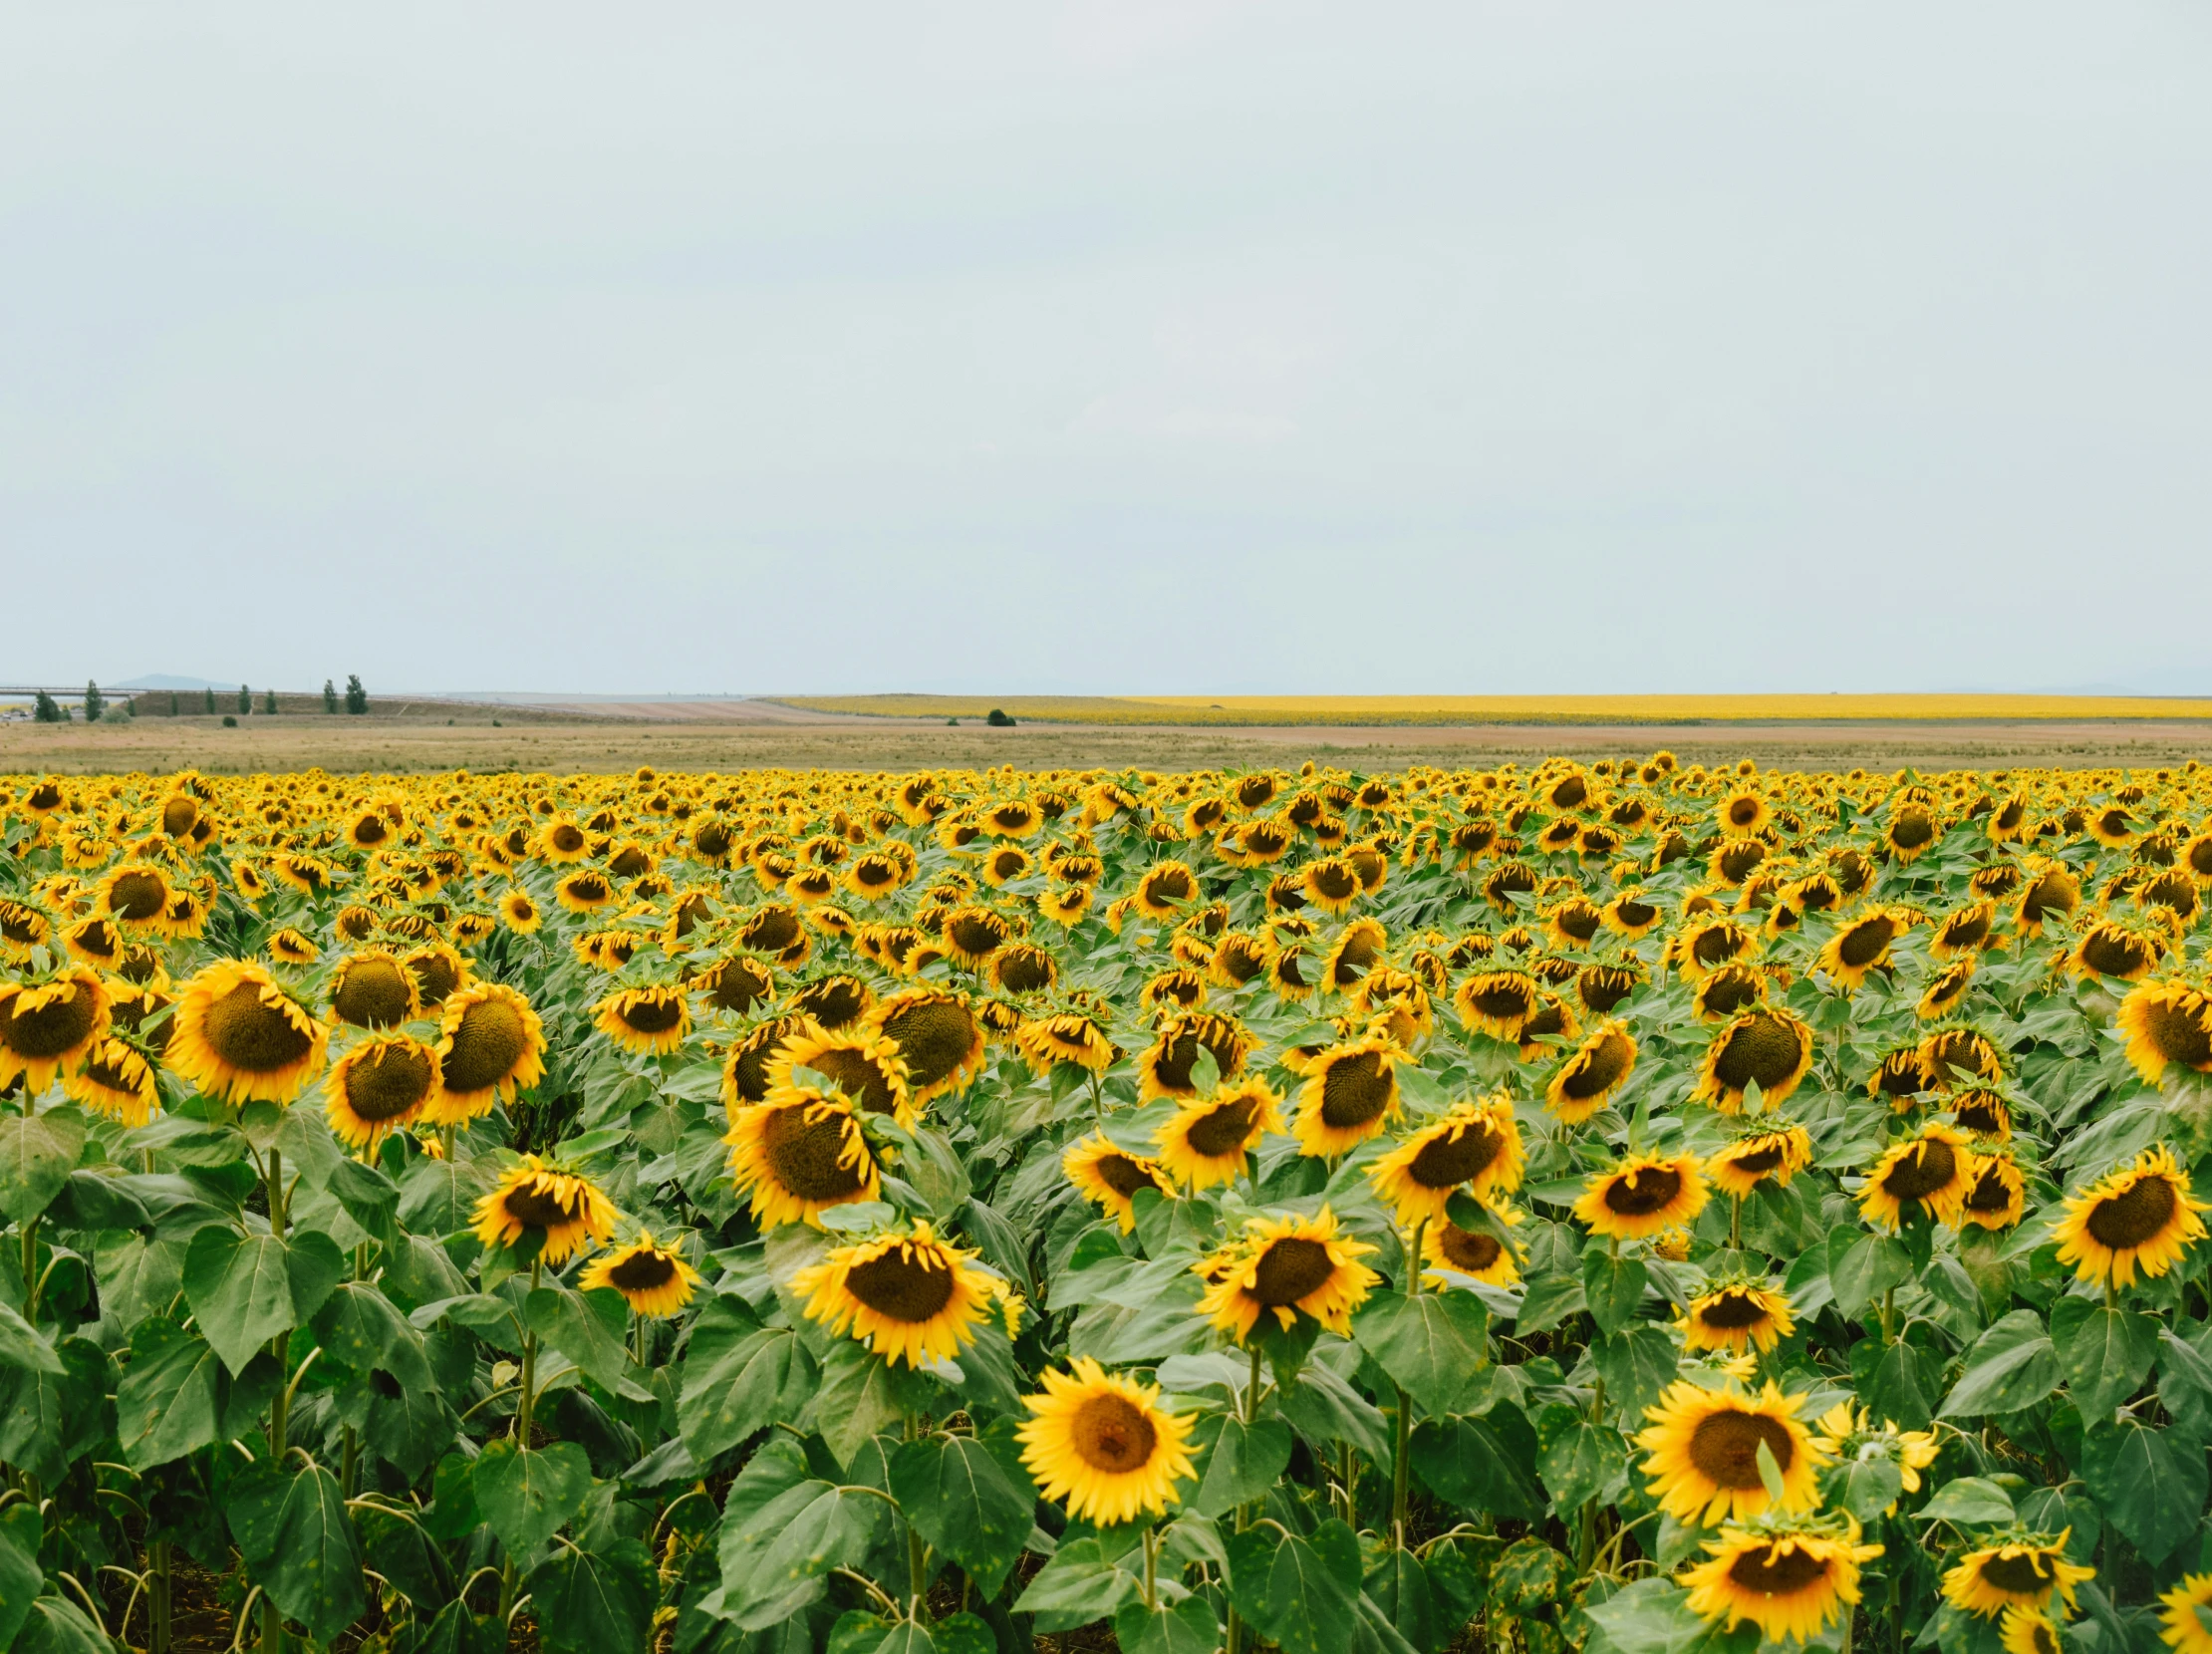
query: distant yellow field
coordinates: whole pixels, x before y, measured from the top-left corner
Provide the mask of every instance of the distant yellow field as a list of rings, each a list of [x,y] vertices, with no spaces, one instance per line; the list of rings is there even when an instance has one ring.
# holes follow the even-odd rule
[[[982,718],[994,707],[1017,719],[1106,724],[1269,725],[1518,724],[1646,724],[1844,721],[1955,722],[1960,721],[2212,720],[2212,698],[1970,694],[1569,695],[1413,696],[1014,696],[997,698],[919,694],[778,697],[783,704],[845,714],[927,718]]]

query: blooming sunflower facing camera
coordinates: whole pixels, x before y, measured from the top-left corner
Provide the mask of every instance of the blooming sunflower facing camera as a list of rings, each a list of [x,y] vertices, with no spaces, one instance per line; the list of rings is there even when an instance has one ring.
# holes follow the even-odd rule
[[[0,981],[0,1087],[22,1077],[32,1097],[45,1090],[57,1076],[75,1074],[107,1035],[112,1021],[111,994],[99,975],[87,965],[71,965],[41,982]]]
[[[2095,1568],[2068,1562],[2065,1552],[2071,1529],[2053,1537],[2046,1534],[2015,1534],[1971,1550],[1943,1574],[1942,1595],[1962,1610],[1992,1619],[2011,1607],[2045,1608],[2056,1593],[2070,1610],[2074,1606],[2074,1586],[2094,1577]]]
[[[335,1135],[356,1149],[374,1149],[387,1133],[409,1127],[436,1100],[440,1090],[438,1055],[434,1049],[403,1031],[376,1033],[346,1051],[332,1066],[324,1081],[326,1112]]]
[[[1818,955],[1814,965],[1840,987],[1855,991],[1869,973],[1887,965],[1892,944],[1910,928],[1910,918],[1899,910],[1877,908],[1862,912],[1839,925]]]
[[[796,1222],[818,1227],[821,1213],[837,1206],[877,1199],[881,1188],[881,1171],[867,1144],[853,1104],[844,1096],[807,1090],[774,1101],[733,1107],[724,1141],[731,1147],[731,1171],[738,1196],[749,1198],[752,1218],[764,1228]]]
[[[1697,1156],[1686,1153],[1672,1156],[1637,1155],[1590,1179],[1572,1211],[1596,1236],[1617,1240],[1643,1240],[1694,1221],[1709,1199]]]
[[[427,1112],[436,1124],[462,1124],[533,1088],[543,1076],[546,1039],[540,1018],[525,996],[502,983],[475,980],[452,993],[440,1008],[438,1054],[440,1069],[439,1094]]]
[[[1462,1189],[1487,1206],[1520,1187],[1524,1164],[1523,1146],[1510,1097],[1500,1093],[1480,1101],[1463,1102],[1431,1124],[1416,1131],[1368,1168],[1368,1178],[1379,1196],[1393,1206],[1401,1224],[1443,1219],[1451,1194]]]
[[[1123,1235],[1133,1232],[1136,1220],[1134,1196],[1147,1188],[1166,1198],[1174,1198],[1174,1186],[1155,1161],[1127,1154],[1102,1134],[1095,1134],[1069,1147],[1062,1159],[1063,1172],[1072,1186],[1116,1220]]]
[[[1759,1466],[1760,1448],[1766,1448],[1781,1479],[1783,1510],[1803,1511],[1817,1504],[1818,1474],[1829,1458],[1799,1420],[1802,1397],[1786,1397],[1771,1381],[1756,1395],[1680,1382],[1670,1386],[1660,1404],[1645,1413],[1651,1424],[1634,1439],[1649,1456],[1643,1471],[1662,1510],[1682,1521],[1713,1525],[1725,1519],[1745,1520],[1765,1513],[1772,1502]]]
[[[1334,1158],[1379,1134],[1401,1107],[1395,1062],[1403,1053],[1387,1039],[1370,1034],[1358,1040],[1324,1049],[1306,1063],[1299,1093],[1299,1109],[1290,1129],[1307,1156]]]
[[[1811,1028],[1785,1008],[1762,1005],[1742,1012],[1724,1027],[1706,1050],[1693,1100],[1709,1101],[1724,1114],[1736,1114],[1744,1105],[1749,1087],[1757,1083],[1765,1109],[1779,1107],[1797,1088],[1810,1068],[1814,1042]]]
[[[618,1215],[612,1204],[590,1179],[552,1165],[533,1154],[524,1156],[476,1206],[474,1236],[484,1246],[514,1247],[533,1236],[540,1240],[539,1260],[557,1266],[588,1245],[604,1241],[612,1236]]]
[[[623,988],[604,997],[594,1007],[594,1025],[622,1049],[638,1055],[662,1055],[679,1049],[691,1027],[691,1013],[686,989],[680,982]]]
[[[1858,1202],[1862,1217],[1874,1228],[1894,1234],[1914,1211],[1925,1213],[1932,1221],[1954,1229],[1960,1226],[1960,1210],[1980,1165],[1967,1134],[1939,1122],[1931,1122],[1915,1136],[1891,1146],[1868,1174]]]
[[[1195,1473],[1189,1446],[1192,1422],[1159,1407],[1160,1388],[1104,1371],[1093,1358],[1077,1357],[1069,1375],[1047,1370],[1042,1376],[1043,1394],[1023,1398],[1032,1416],[1017,1427],[1016,1436],[1023,1445],[1022,1459],[1045,1499],[1065,1501],[1070,1516],[1102,1526],[1126,1522],[1144,1515],[1160,1517],[1176,1500],[1175,1483]]]
[[[1691,1300],[1678,1323],[1686,1349],[1740,1353],[1751,1347],[1767,1353],[1796,1329],[1787,1292],[1773,1290],[1766,1282],[1731,1280],[1720,1283]]]
[[[165,1064],[206,1094],[236,1105],[255,1099],[289,1104],[322,1067],[330,1030],[281,987],[267,969],[256,962],[235,960],[210,964],[182,985],[171,1019]]]
[[[1197,1191],[1234,1179],[1245,1170],[1251,1150],[1267,1135],[1284,1131],[1279,1095],[1260,1077],[1249,1076],[1219,1088],[1210,1096],[1186,1101],[1155,1131],[1159,1167]]]
[[[1271,1314],[1280,1330],[1291,1330],[1301,1312],[1341,1335],[1349,1335],[1349,1317],[1382,1277],[1357,1259],[1376,1249],[1362,1241],[1339,1236],[1335,1216],[1325,1205],[1315,1218],[1250,1219],[1244,1235],[1193,1267],[1209,1285],[1196,1310],[1243,1345],[1264,1314]]]
[[[894,1233],[833,1249],[824,1261],[797,1271],[789,1289],[804,1301],[804,1313],[839,1336],[848,1334],[888,1361],[914,1367],[953,1359],[969,1343],[995,1296],[994,1277],[968,1265],[976,1254],[937,1240],[928,1221],[916,1221],[910,1231]]]
[[[2127,1037],[2126,1056],[2146,1084],[2161,1085],[2168,1066],[2181,1066],[2197,1072],[2212,1072],[2212,999],[2200,987],[2172,978],[2139,982],[2122,1001],[2115,1020]]]
[[[915,1108],[967,1085],[980,1068],[986,1045],[985,1032],[964,996],[927,985],[909,988],[879,1002],[865,1015],[864,1023],[894,1043],[905,1066]]]
[[[1812,1148],[1808,1132],[1795,1122],[1781,1117],[1762,1117],[1757,1125],[1740,1131],[1738,1138],[1704,1164],[1704,1172],[1716,1188],[1739,1200],[1749,1198],[1761,1183],[1769,1181],[1786,1188],[1796,1174],[1810,1167]]]
[[[1509,1287],[1520,1279],[1518,1260],[1513,1249],[1493,1235],[1482,1230],[1466,1230],[1446,1216],[1431,1223],[1423,1234],[1424,1281],[1440,1286],[1450,1284],[1453,1275],[1462,1275],[1492,1286]],[[1492,1208],[1492,1214],[1504,1227],[1518,1226],[1521,1216],[1509,1207]]]
[[[576,1282],[581,1289],[606,1288],[618,1292],[635,1314],[653,1318],[668,1318],[679,1314],[691,1298],[701,1277],[677,1251],[660,1244],[649,1232],[634,1240],[600,1255],[582,1269]]]
[[[1706,1620],[1725,1620],[1727,1631],[1749,1619],[1768,1640],[1809,1642],[1833,1621],[1848,1616],[1860,1599],[1860,1564],[1884,1553],[1881,1544],[1860,1544],[1857,1520],[1845,1515],[1839,1523],[1779,1522],[1751,1527],[1727,1526],[1718,1538],[1705,1543],[1708,1559],[1684,1570],[1679,1578],[1688,1589],[1687,1606]]]
[[[768,1101],[790,1101],[805,1088],[794,1083],[794,1070],[805,1067],[822,1075],[854,1102],[862,1113],[889,1114],[903,1127],[912,1130],[922,1118],[908,1083],[906,1064],[896,1043],[873,1027],[863,1025],[832,1032],[808,1020],[786,1035],[766,1063]]]
[[[2077,1278],[2117,1288],[2131,1285],[2139,1271],[2146,1279],[2162,1276],[2179,1260],[2188,1246],[2208,1233],[2199,1214],[2212,1209],[2193,1200],[2190,1179],[2164,1144],[2143,1152],[2132,1166],[2111,1173],[2068,1199],[2052,1236],[2059,1241],[2058,1262],[2074,1265]]]
[[[1566,1125],[1578,1125],[1593,1117],[1628,1079],[1635,1067],[1639,1049],[1624,1020],[1610,1019],[1597,1026],[1557,1070],[1545,1092],[1545,1107]]]

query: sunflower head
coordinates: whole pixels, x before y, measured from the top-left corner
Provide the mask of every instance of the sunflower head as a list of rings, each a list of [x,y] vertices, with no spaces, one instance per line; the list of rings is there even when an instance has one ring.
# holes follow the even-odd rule
[[[1956,1229],[1960,1222],[1960,1209],[1980,1164],[1967,1135],[1951,1126],[1932,1121],[1914,1136],[1891,1145],[1868,1173],[1859,1198],[1860,1213],[1876,1229],[1895,1232],[1912,1216],[1923,1213],[1933,1221]]]
[[[1198,1097],[1200,1088],[1195,1072],[1201,1048],[1210,1054],[1220,1081],[1236,1079],[1258,1043],[1233,1018],[1209,1012],[1187,1011],[1171,1016],[1161,1023],[1155,1043],[1138,1057],[1140,1102],[1166,1096],[1180,1100]]]
[[[1783,1511],[1804,1511],[1817,1504],[1817,1474],[1828,1458],[1800,1421],[1801,1397],[1787,1397],[1770,1381],[1756,1396],[1734,1388],[1710,1389],[1686,1381],[1671,1385],[1659,1405],[1646,1412],[1651,1424],[1634,1439],[1649,1456],[1644,1470],[1660,1508],[1681,1521],[1714,1524],[1725,1518],[1747,1519],[1765,1513],[1773,1503],[1761,1463],[1762,1448],[1780,1479]]]
[[[76,1071],[63,1079],[64,1091],[73,1101],[133,1129],[146,1125],[161,1109],[154,1068],[132,1042],[112,1035],[95,1044]]]
[[[1704,1546],[1708,1557],[1681,1573],[1691,1610],[1710,1621],[1724,1621],[1729,1631],[1749,1619],[1767,1640],[1810,1643],[1833,1621],[1852,1614],[1861,1597],[1860,1564],[1883,1554],[1881,1544],[1860,1544],[1857,1520],[1847,1515],[1830,1520],[1781,1519],[1744,1526],[1731,1523]]]
[[[387,1133],[408,1128],[435,1103],[440,1089],[437,1051],[402,1031],[376,1033],[345,1051],[324,1079],[326,1110],[335,1134],[354,1148],[373,1150]]]
[[[2207,1234],[2200,1214],[2211,1209],[2193,1200],[2190,1179],[2164,1144],[2142,1152],[2133,1165],[2108,1174],[2068,1199],[2053,1238],[2059,1241],[2058,1261],[2074,1266],[2078,1278],[2112,1287],[2130,1286],[2138,1272],[2151,1279],[2162,1275],[2177,1262],[2188,1247]]]
[[[257,962],[232,960],[210,964],[182,985],[171,1019],[166,1059],[168,1066],[203,1092],[234,1104],[256,1099],[289,1104],[324,1065],[329,1027],[314,1017]]]
[[[112,1019],[110,991],[95,970],[81,964],[70,965],[38,982],[0,981],[0,1086],[24,1078],[31,1096],[43,1091],[58,1077],[75,1074],[108,1034]]]
[[[503,983],[474,980],[448,997],[440,1009],[438,1053],[440,1074],[439,1094],[427,1112],[436,1124],[458,1124],[489,1112],[494,1106],[532,1088],[543,1076],[547,1043],[540,1018],[523,994]]]
[[[726,1141],[737,1194],[749,1199],[752,1218],[763,1227],[802,1222],[819,1228],[820,1214],[834,1207],[876,1199],[881,1189],[881,1170],[867,1144],[854,1104],[844,1095],[802,1089],[776,1101],[732,1107]]]
[[[1305,1155],[1335,1158],[1380,1133],[1401,1108],[1395,1062],[1402,1054],[1390,1040],[1371,1034],[1356,1041],[1326,1048],[1305,1063],[1298,1110],[1292,1129]]]
[[[797,1271],[790,1283],[792,1292],[803,1300],[805,1314],[838,1335],[851,1335],[888,1361],[914,1367],[953,1359],[969,1343],[994,1296],[993,1277],[969,1266],[974,1254],[936,1238],[929,1223],[919,1220],[911,1228],[833,1249],[824,1261]]]
[[[1597,1113],[1624,1084],[1634,1069],[1638,1047],[1624,1020],[1610,1019],[1600,1024],[1560,1066],[1545,1090],[1545,1107],[1567,1125],[1580,1125]]]
[[[1102,1134],[1093,1134],[1070,1147],[1062,1157],[1063,1171],[1071,1185],[1118,1222],[1122,1234],[1130,1234],[1136,1223],[1134,1196],[1146,1189],[1172,1199],[1175,1187],[1156,1162],[1124,1152]]]
[[[1413,1133],[1368,1168],[1368,1176],[1378,1195],[1393,1206],[1401,1223],[1443,1222],[1450,1197],[1461,1189],[1488,1206],[1520,1187],[1524,1167],[1523,1144],[1510,1097],[1500,1092],[1480,1101],[1462,1102],[1433,1123]]]
[[[1764,1281],[1730,1279],[1716,1284],[1690,1301],[1680,1322],[1685,1348],[1739,1354],[1752,1347],[1766,1353],[1795,1330],[1795,1321],[1787,1294]]]
[[[2168,1066],[2181,1066],[2197,1072],[2212,1072],[2212,1000],[2201,987],[2173,978],[2140,981],[2121,1003],[2116,1023],[2127,1036],[2126,1055],[2146,1084],[2160,1085]]]
[[[1184,1100],[1173,1117],[1155,1129],[1159,1166],[1171,1176],[1197,1190],[1228,1181],[1244,1172],[1249,1154],[1266,1135],[1284,1130],[1280,1098],[1262,1077],[1249,1076],[1216,1088],[1212,1095]]]
[[[966,1085],[980,1068],[986,1044],[985,1031],[964,996],[931,986],[915,986],[883,1000],[867,1013],[865,1024],[896,1045],[905,1065],[916,1108]]]
[[[1710,1199],[1698,1157],[1687,1153],[1672,1155],[1637,1155],[1590,1179],[1572,1211],[1596,1236],[1619,1240],[1647,1239],[1692,1222]]]
[[[1266,1314],[1282,1332],[1291,1330],[1302,1313],[1343,1337],[1349,1335],[1350,1316],[1382,1277],[1358,1260],[1375,1248],[1339,1235],[1335,1216],[1325,1205],[1315,1218],[1250,1219],[1244,1235],[1193,1266],[1208,1285],[1196,1309],[1242,1345]]]
[[[2070,1609],[2074,1605],[2074,1586],[2095,1576],[2093,1568],[2073,1563],[2065,1557],[2070,1530],[2057,1535],[2017,1532],[1999,1535],[1991,1542],[1971,1549],[1943,1575],[1943,1597],[1963,1611],[1994,1619],[2010,1607],[2046,1608],[2056,1593]]]
[[[1456,1274],[1495,1286],[1510,1287],[1519,1280],[1519,1259],[1511,1246],[1487,1229],[1464,1229],[1447,1215],[1431,1223],[1423,1235],[1424,1279],[1436,1285],[1448,1285]],[[1521,1215],[1509,1206],[1499,1205],[1489,1211],[1502,1227],[1511,1228],[1521,1223]]]
[[[676,1249],[660,1244],[649,1232],[634,1240],[599,1255],[577,1276],[580,1289],[604,1288],[617,1292],[636,1315],[664,1319],[679,1314],[693,1295],[701,1277]]]
[[[1732,1143],[1705,1163],[1705,1173],[1717,1188],[1737,1199],[1750,1198],[1761,1182],[1772,1181],[1785,1188],[1796,1174],[1811,1166],[1812,1148],[1809,1135],[1801,1125],[1781,1116],[1763,1116],[1740,1128]]]
[[[1794,1092],[1810,1069],[1814,1042],[1811,1027],[1780,1005],[1762,1005],[1743,1011],[1722,1028],[1705,1053],[1693,1097],[1711,1102],[1724,1113],[1733,1114],[1742,1109],[1750,1086],[1757,1084],[1765,1108],[1776,1108]]]
[[[476,1206],[474,1235],[484,1246],[523,1247],[535,1243],[537,1257],[556,1266],[585,1247],[611,1239],[618,1215],[612,1204],[590,1179],[547,1162],[533,1154],[524,1156]]]

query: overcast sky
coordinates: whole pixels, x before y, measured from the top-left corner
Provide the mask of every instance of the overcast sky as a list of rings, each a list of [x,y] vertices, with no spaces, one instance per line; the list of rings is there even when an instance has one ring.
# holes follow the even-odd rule
[[[1206,0],[847,5],[49,5],[0,1],[0,682],[182,674],[306,689],[353,671],[385,689],[1274,692],[2125,688],[2212,693],[2212,9],[2174,2],[1224,4]]]

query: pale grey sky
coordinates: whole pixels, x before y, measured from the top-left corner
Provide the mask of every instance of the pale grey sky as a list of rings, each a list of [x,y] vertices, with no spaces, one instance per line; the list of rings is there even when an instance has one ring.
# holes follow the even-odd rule
[[[2114,686],[2212,693],[2212,9],[2189,2],[1232,4],[1214,0],[846,5],[48,5],[0,1],[0,681],[177,673],[305,688],[357,670],[375,687],[662,691],[881,689],[1360,692]]]

